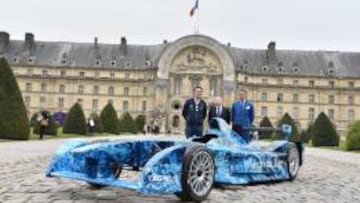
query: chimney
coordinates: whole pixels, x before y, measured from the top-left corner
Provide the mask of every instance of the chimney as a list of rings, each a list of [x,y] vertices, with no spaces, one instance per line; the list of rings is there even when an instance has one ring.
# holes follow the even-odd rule
[[[0,32],[0,53],[4,53],[6,49],[10,42],[10,35],[6,32]]]
[[[34,35],[31,33],[25,33],[25,42],[23,47],[23,51],[29,53],[29,55],[32,55],[35,49],[35,44]]]
[[[127,54],[127,39],[125,37],[121,37],[120,52],[121,56],[124,56],[124,58]]]
[[[98,49],[98,38],[96,36],[94,39],[94,43],[95,49]]]
[[[272,41],[268,44],[268,47],[266,53],[266,61],[267,65],[275,65],[277,63],[276,50],[276,43]]]

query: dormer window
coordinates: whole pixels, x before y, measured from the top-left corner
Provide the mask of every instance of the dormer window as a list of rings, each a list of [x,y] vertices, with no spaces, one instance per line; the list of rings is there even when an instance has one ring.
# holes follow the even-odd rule
[[[100,60],[96,60],[95,65],[96,67],[100,67],[101,65],[101,61]]]
[[[14,63],[18,63],[19,61],[18,57],[14,57],[13,60]]]
[[[116,67],[116,63],[117,64],[115,60],[112,60],[110,63],[111,67]]]
[[[126,66],[127,68],[131,68],[132,64],[131,61],[127,61],[129,62],[126,62]]]
[[[282,73],[283,71],[283,67],[281,66],[279,67],[278,67],[277,71],[278,73]]]
[[[149,67],[148,68],[153,66],[153,62],[150,60],[146,60],[145,65],[147,66],[145,67]]]
[[[66,59],[62,59],[61,62],[62,65],[66,65],[66,61],[67,63]]]
[[[33,58],[35,57],[29,57],[28,60],[28,64],[33,64],[35,59]]]
[[[268,72],[268,68],[269,70],[268,66],[263,66],[262,69],[263,72]]]

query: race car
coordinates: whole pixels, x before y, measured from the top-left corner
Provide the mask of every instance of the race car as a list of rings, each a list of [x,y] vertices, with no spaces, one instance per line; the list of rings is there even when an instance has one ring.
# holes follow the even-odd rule
[[[185,201],[201,201],[206,199],[215,184],[246,184],[260,182],[283,180],[293,180],[297,175],[299,169],[303,162],[304,149],[302,144],[289,141],[292,126],[284,125],[278,130],[284,135],[284,139],[271,142],[266,145],[259,145],[252,142],[248,143],[227,125],[226,121],[216,118],[211,121],[209,129],[203,136],[189,139],[163,139],[149,138],[89,141],[85,139],[76,139],[67,142],[60,147],[51,161],[46,173],[46,177],[61,177],[85,181],[94,187],[100,188],[106,186],[112,186],[134,190],[144,194],[172,193]],[[130,180],[120,176],[124,170],[139,170],[138,180]],[[257,128],[257,130],[269,130],[267,129]]]

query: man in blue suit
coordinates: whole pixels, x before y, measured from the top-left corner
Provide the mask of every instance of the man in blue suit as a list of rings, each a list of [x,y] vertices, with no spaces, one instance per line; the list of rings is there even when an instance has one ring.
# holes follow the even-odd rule
[[[247,100],[247,94],[246,90],[242,89],[239,92],[239,100],[238,100],[233,103],[231,111],[232,113],[231,118],[232,116],[232,126],[233,130],[243,137],[243,138],[247,143],[250,142],[250,138],[249,132],[250,131],[243,128],[248,128],[252,125],[254,118],[254,108],[252,103]]]

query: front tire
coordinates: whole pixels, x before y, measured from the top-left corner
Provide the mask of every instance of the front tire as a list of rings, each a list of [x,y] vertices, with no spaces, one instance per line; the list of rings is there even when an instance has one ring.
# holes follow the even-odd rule
[[[287,159],[287,163],[289,178],[289,180],[294,180],[296,177],[298,173],[300,166],[300,153],[295,143],[289,143],[288,148]]]
[[[211,190],[214,183],[215,167],[215,163],[212,154],[202,145],[195,144],[189,147],[186,151],[183,158],[182,179],[182,191],[176,194],[181,200],[186,201],[201,201],[205,199],[209,194]]]

